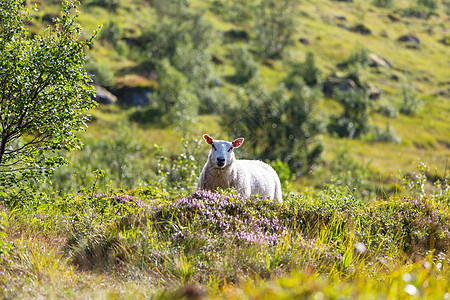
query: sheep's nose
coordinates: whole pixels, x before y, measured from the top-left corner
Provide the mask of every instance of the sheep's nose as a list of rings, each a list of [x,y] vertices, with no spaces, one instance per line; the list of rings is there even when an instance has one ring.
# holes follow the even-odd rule
[[[217,165],[219,166],[223,166],[225,163],[225,158],[218,157],[217,160]]]

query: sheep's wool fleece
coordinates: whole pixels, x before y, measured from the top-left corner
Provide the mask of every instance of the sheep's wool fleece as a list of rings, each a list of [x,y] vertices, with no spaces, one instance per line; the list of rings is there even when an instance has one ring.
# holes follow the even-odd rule
[[[234,188],[241,192],[244,196],[257,195],[266,198],[275,199],[282,202],[281,183],[275,170],[267,164],[258,160],[234,160],[232,164],[222,169],[216,168],[208,162],[205,165],[200,178],[201,183],[200,186],[203,189],[214,190],[218,188],[226,189],[227,188]]]

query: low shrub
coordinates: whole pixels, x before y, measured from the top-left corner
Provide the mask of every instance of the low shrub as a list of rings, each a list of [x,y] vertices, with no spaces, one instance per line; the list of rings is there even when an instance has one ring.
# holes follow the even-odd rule
[[[369,128],[369,115],[371,108],[371,101],[363,90],[356,89],[345,91],[339,91],[335,92],[334,97],[344,108],[344,112],[338,116],[332,116],[328,128],[328,132],[337,134],[340,137],[346,137],[350,139],[359,137],[367,132]]]
[[[369,208],[367,212],[370,217],[370,221],[373,235],[375,232],[385,240],[385,245],[380,245],[388,251],[392,251],[392,246],[389,242],[397,239],[401,251],[405,251],[407,254],[417,256],[424,256],[430,251],[434,250],[436,255],[441,252],[447,253],[450,249],[450,212],[447,206],[438,203],[427,197],[418,198],[402,197],[393,197],[386,201],[381,202]]]
[[[389,8],[394,6],[395,4],[395,0],[374,0],[373,3],[375,6],[380,7]]]
[[[405,16],[412,17],[428,19],[431,15],[435,14],[435,12],[439,5],[439,1],[437,0],[417,0],[416,3],[403,10],[402,14]]]
[[[92,75],[91,77],[94,82],[104,87],[109,88],[114,87],[115,83],[115,77],[113,72],[107,65],[98,63],[91,58],[89,58],[86,63],[85,66],[87,72]]]
[[[90,0],[87,4],[88,8],[90,6],[98,6],[109,10],[114,12],[119,8],[121,7],[121,0]]]
[[[42,188],[62,194],[74,190],[78,190],[91,187],[96,181],[100,190],[112,187],[133,188],[152,180],[156,177],[155,172],[155,167],[148,161],[146,162],[144,158],[148,149],[144,149],[141,144],[132,138],[133,127],[123,123],[117,125],[114,133],[110,132],[105,134],[101,139],[86,139],[83,149],[68,156],[70,165],[57,169],[52,179],[52,184],[42,186]],[[102,176],[98,177],[95,172],[97,170],[103,170]]]
[[[386,117],[394,119],[397,117],[399,112],[398,109],[397,105],[395,103],[387,102],[380,102],[382,101],[378,102],[377,106],[375,110],[378,113]]]
[[[251,53],[245,48],[241,47],[236,47],[233,52],[233,65],[235,69],[235,73],[232,77],[232,82],[239,84],[245,84],[257,75],[259,68]]]
[[[418,112],[422,106],[423,105],[423,101],[418,92],[410,85],[403,85],[402,87],[400,103],[399,112],[406,115],[413,115],[413,114]]]
[[[386,124],[386,129],[384,129],[376,125],[375,126],[371,126],[368,132],[365,137],[368,141],[374,142],[401,143],[401,139],[396,133],[389,123]]]
[[[187,140],[182,140],[183,148],[183,152],[177,155],[168,155],[160,146],[156,146],[156,155],[158,171],[158,184],[161,188],[177,194],[185,194],[191,191],[196,187],[201,169],[204,163],[204,154],[201,140],[196,139],[191,142]]]
[[[319,85],[321,81],[321,71],[317,65],[314,53],[308,52],[304,61],[300,63],[293,63],[291,67],[291,71],[287,77],[284,81],[287,87],[291,88],[295,85],[295,81],[297,77],[302,78],[305,83],[311,87]]]

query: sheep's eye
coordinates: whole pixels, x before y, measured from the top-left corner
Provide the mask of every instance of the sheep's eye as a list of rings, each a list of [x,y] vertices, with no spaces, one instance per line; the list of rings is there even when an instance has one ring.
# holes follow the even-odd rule
[[[218,150],[217,149],[213,144],[212,147],[214,150]]]
[[[229,153],[233,148],[234,147],[230,147],[228,150]]]

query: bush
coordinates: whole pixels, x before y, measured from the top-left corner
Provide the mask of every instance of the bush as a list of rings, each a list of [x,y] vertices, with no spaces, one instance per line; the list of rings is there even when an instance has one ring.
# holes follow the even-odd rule
[[[381,127],[374,125],[376,126],[371,126],[365,138],[370,141],[374,142],[401,143],[401,139],[396,133],[389,123],[386,124],[386,129],[382,129]]]
[[[296,175],[291,171],[288,164],[283,162],[279,159],[278,159],[274,161],[267,161],[274,169],[277,173],[280,179],[283,194],[288,194],[291,190],[291,183],[296,180]]]
[[[340,67],[348,68],[352,66],[361,65],[359,66],[365,67],[369,65],[371,61],[370,56],[370,51],[366,48],[362,47],[358,47],[354,49],[353,49],[349,57],[343,62],[338,65]]]
[[[380,203],[369,209],[368,213],[372,229],[383,236],[386,241],[402,238],[401,242],[402,250],[408,254],[416,256],[425,255],[431,250],[435,251],[435,255],[441,252],[447,253],[450,249],[450,233],[447,229],[450,225],[450,212],[447,206],[438,203],[428,198],[396,197]],[[382,247],[391,252],[390,245],[386,244]]]
[[[164,117],[168,123],[177,123],[175,119],[186,120],[197,114],[199,102],[203,109],[213,96],[220,94],[214,90],[215,74],[210,55],[207,50],[213,38],[212,25],[206,22],[202,14],[193,13],[185,6],[182,11],[186,13],[172,11],[179,1],[174,0],[167,3],[167,8],[164,1],[157,1],[161,6],[159,22],[143,34],[143,40],[149,41],[145,47],[150,55],[151,62],[160,66],[157,70],[161,86],[160,92],[163,99],[159,99],[164,103],[161,111],[164,115],[169,112],[169,106],[175,103],[181,104],[180,109],[177,113],[174,106],[171,115]],[[173,98],[165,97],[165,93],[171,93],[165,86],[171,85],[173,89],[177,85],[183,85],[181,93],[185,99],[178,100]],[[164,76],[176,76],[178,83],[170,83],[170,79]],[[177,89],[174,89],[172,94],[177,93]],[[174,17],[181,13],[179,19]],[[169,65],[172,71],[168,71]],[[173,12],[166,12],[167,9]],[[186,114],[186,118],[181,117]]]
[[[438,7],[438,0],[417,0],[416,4],[409,7],[403,10],[403,15],[410,17],[422,18],[426,19],[433,15]]]
[[[114,19],[110,19],[107,25],[103,27],[100,35],[100,39],[110,42],[113,46],[117,45],[118,42],[121,38],[123,34],[123,30],[119,27],[118,21]]]
[[[318,90],[312,90],[299,81],[291,89],[289,97],[287,90],[282,86],[269,94],[260,86],[256,83],[247,87],[244,94],[239,96],[243,99],[238,99],[239,107],[228,114],[224,117],[227,126],[235,129],[234,134],[246,137],[249,145],[246,149],[251,149],[252,155],[262,159],[275,160],[279,159],[288,164],[294,174],[303,174],[312,168],[320,159],[323,147],[317,136],[324,131],[324,123],[317,112],[320,99]]]
[[[7,241],[7,237],[6,228],[7,228],[9,224],[8,215],[2,210],[0,213],[0,264],[4,263],[3,262],[9,258],[10,253],[9,253],[12,248],[12,244]]]
[[[184,194],[191,191],[196,188],[198,181],[198,176],[205,161],[205,157],[202,140],[195,139],[190,142],[188,140],[182,139],[183,148],[183,152],[176,155],[167,155],[161,147],[156,146],[157,151],[156,155],[159,179],[158,180],[158,184],[162,189],[179,194],[180,193]]]
[[[168,60],[163,60],[157,68],[159,76],[159,87],[156,93],[156,102],[158,107],[162,114],[162,120],[165,125],[172,124],[182,129],[185,134],[188,127],[187,125],[193,121],[198,114],[199,101],[196,95],[191,91],[191,87],[188,82],[185,76],[171,65]]]
[[[351,155],[348,145],[343,146],[339,145],[334,151],[333,149],[331,159],[326,164],[326,169],[318,169],[318,177],[329,178],[323,181],[322,187],[333,187],[338,190],[347,192],[358,200],[364,202],[373,198],[377,192],[377,186],[373,183],[376,179],[376,174],[371,170],[370,165],[362,160],[358,160]]]
[[[93,76],[91,76],[91,77],[94,82],[104,87],[109,88],[114,87],[115,85],[115,77],[113,71],[105,64],[100,64],[95,61],[91,58],[88,58],[85,64],[86,71]]]
[[[291,67],[292,70],[284,81],[288,88],[295,86],[295,82],[299,76],[307,85],[311,87],[318,85],[321,81],[320,77],[322,72],[317,66],[314,54],[315,53],[309,52],[306,55],[305,61],[301,63],[294,63]]]
[[[423,100],[420,98],[419,94],[412,86],[408,85],[403,85],[402,90],[401,101],[400,108],[399,109],[400,113],[407,115],[411,115],[418,112],[423,104]]]
[[[121,7],[121,0],[92,0],[87,3],[87,6],[98,6],[114,12],[119,8]]]
[[[378,7],[382,7],[386,8],[393,7],[395,4],[395,0],[374,0],[373,3],[374,5]]]
[[[278,1],[266,0],[262,0],[255,10],[256,14],[256,21],[253,29],[256,35],[256,40],[257,48],[266,58],[277,58],[281,56],[286,46],[292,42],[292,37],[295,32],[295,18],[297,3],[298,2],[294,0]]]
[[[182,21],[190,17],[191,12],[189,10],[190,3],[189,0],[150,0],[150,5],[156,10],[157,16],[161,19],[165,17],[169,17],[175,21]]]
[[[228,20],[234,23],[243,24],[253,19],[254,17],[254,5],[250,1],[244,0],[236,0],[232,1],[224,0],[214,0],[211,5],[211,10],[216,13]]]
[[[335,92],[334,97],[344,108],[344,112],[339,116],[333,116],[328,127],[329,133],[335,133],[340,137],[346,137],[350,139],[358,137],[366,133],[369,128],[369,115],[371,107],[371,101],[363,90],[349,90],[347,91],[339,91]]]
[[[83,188],[88,188],[94,185],[96,177],[95,170],[104,170],[103,176],[98,177],[98,184],[101,184],[101,189],[111,187],[126,188],[124,189],[136,188],[139,184],[143,184],[154,179],[156,170],[151,166],[150,162],[145,160],[149,150],[143,149],[141,144],[134,139],[132,134],[136,129],[126,123],[118,123],[113,132],[105,132],[101,138],[95,139],[86,139],[83,149],[71,155],[67,155],[70,165],[57,170],[52,178],[52,185],[47,187],[50,190],[62,193],[73,190],[77,191]]]
[[[231,102],[228,97],[226,93],[221,90],[220,87],[215,87],[209,89],[207,93],[201,95],[200,102],[199,112],[202,114],[211,114],[222,115],[231,110]]]
[[[178,46],[175,54],[172,59],[174,68],[183,74],[187,80],[191,90],[197,97],[201,103],[205,102],[204,98],[214,96],[213,91],[215,87],[213,86],[216,79],[215,71],[211,62],[211,56],[207,51],[197,48],[191,43],[186,43],[188,44]]]
[[[175,55],[177,48],[186,45],[191,44],[195,50],[204,51],[208,48],[212,41],[213,36],[212,27],[210,24],[205,21],[203,15],[199,14],[190,14],[180,19],[176,19],[165,16],[152,28],[147,29],[142,38],[147,41],[147,50],[153,59],[157,61],[166,58],[170,59],[173,64],[172,59]]]
[[[251,79],[255,77],[258,72],[259,67],[258,66],[250,52],[246,48],[240,47],[235,47],[233,53],[233,65],[235,69],[235,73],[232,77],[233,82],[240,84],[244,84],[251,80]]]
[[[422,5],[429,8],[434,10],[438,8],[439,6],[439,0],[417,0],[417,4],[420,5]]]
[[[394,119],[397,117],[399,112],[397,107],[395,104],[388,102],[378,102],[377,109],[376,107],[376,112],[386,117]]]

